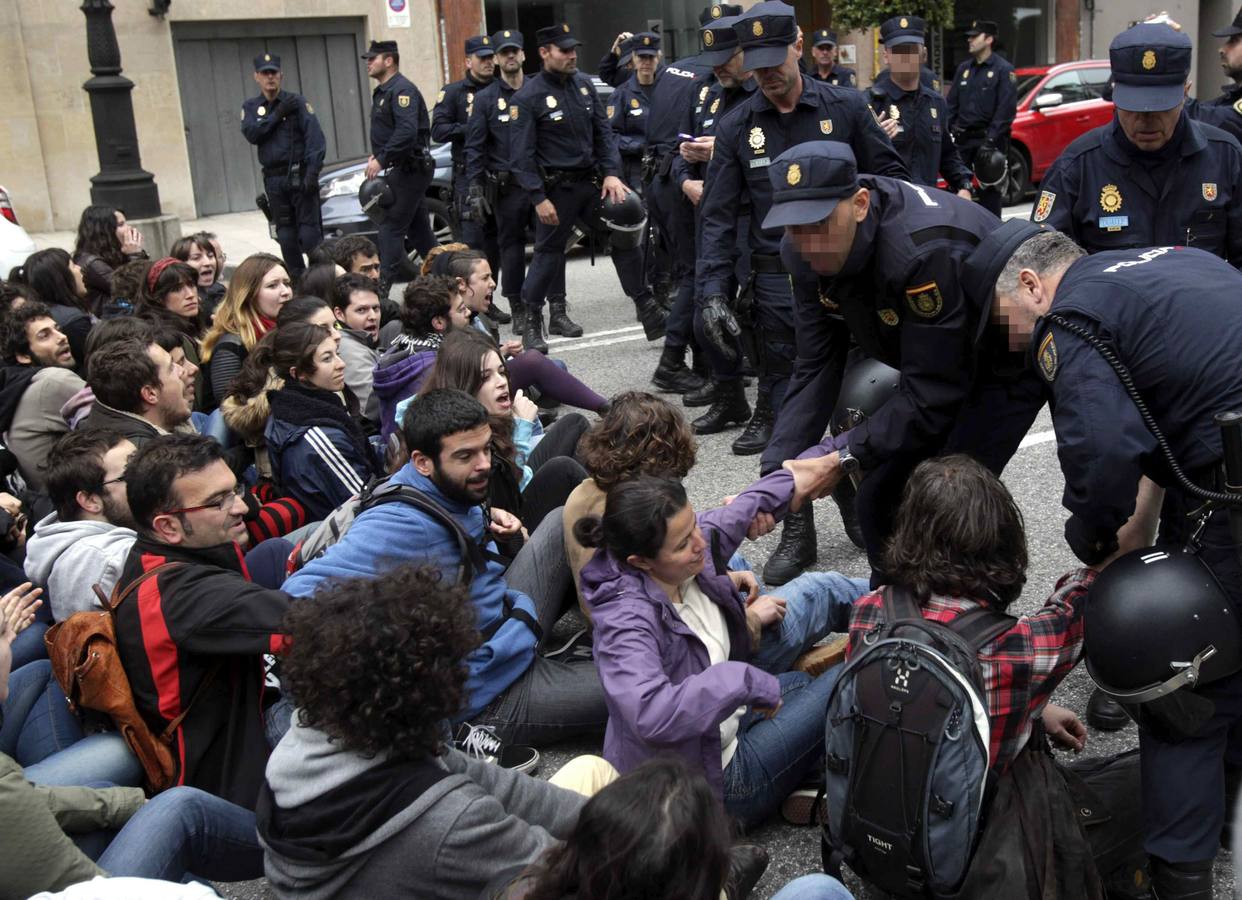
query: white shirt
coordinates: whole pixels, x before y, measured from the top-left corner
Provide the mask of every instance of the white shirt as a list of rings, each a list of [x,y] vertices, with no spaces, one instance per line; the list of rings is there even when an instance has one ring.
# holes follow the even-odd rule
[[[710,663],[714,665],[728,661],[731,644],[724,615],[720,608],[705,595],[693,577],[682,585],[682,600],[673,606],[683,622],[704,644],[708,652]],[[741,718],[746,711],[746,705],[739,707],[720,724],[722,754],[721,767],[727,768],[737,748],[737,735]]]

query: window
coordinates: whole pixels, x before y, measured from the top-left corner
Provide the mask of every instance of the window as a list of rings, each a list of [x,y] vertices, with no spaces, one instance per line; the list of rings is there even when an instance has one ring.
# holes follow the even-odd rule
[[[1041,89],[1036,99],[1052,93],[1061,93],[1063,104],[1078,102],[1089,99],[1093,96],[1081,82],[1079,76],[1079,72],[1075,70],[1062,73],[1049,79]]]
[[[1111,80],[1111,69],[1107,66],[1097,66],[1078,70],[1079,75],[1083,83],[1088,95],[1092,99],[1106,99],[1111,96],[1108,87]]]

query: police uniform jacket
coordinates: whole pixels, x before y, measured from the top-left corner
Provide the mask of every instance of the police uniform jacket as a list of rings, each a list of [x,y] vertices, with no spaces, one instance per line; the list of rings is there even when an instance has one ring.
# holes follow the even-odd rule
[[[1242,141],[1242,85],[1232,84],[1225,86],[1221,95],[1208,101],[1200,102],[1192,98],[1187,98],[1185,105],[1186,113],[1192,118],[1219,128]]]
[[[497,173],[510,170],[512,129],[511,106],[516,90],[501,78],[496,79],[474,97],[475,113],[468,121],[465,144],[465,173],[468,184],[481,184],[486,172]]]
[[[396,73],[388,81],[374,89],[372,96],[371,127],[370,135],[372,154],[385,168],[409,163],[426,152],[429,145],[430,127],[428,112],[421,94],[416,86],[400,73]]]
[[[465,164],[465,143],[468,121],[472,113],[477,95],[489,85],[478,81],[468,72],[465,77],[448,85],[439,92],[431,119],[431,139],[437,142],[451,142],[451,157],[455,168]]]
[[[946,439],[976,376],[989,362],[979,344],[990,314],[991,298],[973,298],[963,289],[959,275],[963,263],[982,239],[1001,225],[998,219],[980,206],[953,195],[890,178],[862,175],[859,184],[870,191],[871,210],[859,229],[842,271],[831,279],[821,278],[818,300],[795,291],[795,318],[798,336],[798,356],[781,418],[824,421],[823,402],[817,391],[802,389],[819,375],[832,330],[831,318],[842,317],[862,351],[902,372],[896,395],[849,433],[849,449],[865,469],[897,455],[933,451]],[[785,240],[781,255],[796,278],[808,270]],[[790,435],[803,446],[783,448],[790,459],[822,436],[822,426],[816,435]]]
[[[951,129],[966,132],[968,138],[985,138],[996,143],[1008,136],[1016,114],[1016,76],[1013,65],[993,52],[984,62],[980,63],[971,58],[960,64],[955,73],[948,95]]]
[[[532,204],[537,204],[546,199],[541,170],[601,168],[605,176],[622,177],[616,137],[609,125],[604,108],[589,77],[579,72],[566,76],[544,70],[526,79],[523,87],[514,94],[510,106],[514,172],[518,182],[530,195]]]
[[[948,186],[954,191],[971,186],[972,173],[962,160],[949,132],[947,102],[939,93],[921,84],[915,91],[905,91],[890,79],[882,84],[875,84],[867,95],[872,110],[877,116],[883,113],[899,122],[901,129],[891,140],[905,162],[915,183],[936,187],[938,174],[943,173]]]
[[[942,82],[939,76],[927,66],[923,65],[920,69],[920,83],[924,86],[929,87],[938,93],[942,92]],[[872,86],[880,86],[887,82],[891,82],[891,72],[889,68],[884,68],[877,75]]]
[[[1214,413],[1242,409],[1242,275],[1214,255],[1190,248],[1164,246],[1141,250],[1106,251],[1079,259],[1068,268],[1054,295],[1051,312],[1092,333],[1120,358],[1183,469],[1203,487],[1213,486],[1203,474],[1222,459],[1219,428],[1213,421]],[[1063,505],[1073,515],[1065,530],[1073,550],[1083,559],[1083,545],[1099,542],[1107,546],[1133,512],[1140,474],[1166,487],[1175,485],[1160,451],[1116,373],[1089,344],[1046,316],[1038,321],[1030,344],[1038,370],[1050,388],[1059,459],[1065,479]]]
[[[301,162],[304,168],[306,183],[314,183],[322,167],[326,152],[326,143],[324,134],[309,102],[296,92],[280,91],[273,102],[262,95],[245,100],[241,112],[241,128],[246,139],[256,146],[259,163],[266,170]]]
[[[684,121],[686,110],[691,106],[707,79],[714,78],[709,68],[683,60],[671,65],[665,66],[658,72],[651,89],[649,114],[646,129],[646,140],[649,151],[658,156],[666,155],[675,149],[679,142],[678,133]]]
[[[821,76],[818,71],[818,67],[814,67],[809,72],[811,78],[836,86],[857,87],[856,72],[852,69],[835,63],[827,76]]]
[[[1117,121],[1088,132],[1071,143],[1046,173],[1031,217],[1068,235],[1090,252],[1171,244],[1195,246],[1242,266],[1242,145],[1228,134],[1183,115],[1169,144],[1155,155],[1140,151],[1126,138]]]
[[[714,135],[718,124],[730,110],[750,97],[757,88],[754,79],[748,79],[736,88],[726,90],[713,74],[706,82],[696,85],[697,91],[692,104],[687,106],[679,132],[697,137]],[[678,154],[673,160],[671,172],[680,187],[687,180],[704,180],[708,163],[690,163]]]
[[[633,74],[607,99],[606,114],[609,124],[617,138],[618,148],[621,155],[627,157],[641,157],[647,144],[647,128],[650,117],[651,97],[655,84],[644,86],[638,82],[637,74]],[[656,71],[657,79],[663,72],[663,66]]]
[[[714,150],[706,179],[709,185],[700,206],[703,225],[702,250],[696,274],[705,296],[724,293],[734,266],[735,231],[739,207],[749,202],[751,208],[749,244],[753,253],[778,255],[783,228],[764,231],[760,226],[771,205],[772,190],[767,171],[770,162],[791,146],[814,140],[838,140],[851,145],[861,171],[908,179],[909,171],[871,113],[860,91],[832,86],[803,76],[801,95],[792,114],[782,115],[759,89],[728,113],[717,128]]]

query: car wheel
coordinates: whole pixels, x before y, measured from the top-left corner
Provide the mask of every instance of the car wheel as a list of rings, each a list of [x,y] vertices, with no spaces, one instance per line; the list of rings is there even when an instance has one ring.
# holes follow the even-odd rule
[[[430,217],[432,230],[438,243],[443,244],[461,240],[459,231],[454,222],[447,204],[437,197],[428,196],[425,201],[425,207]]]
[[[1008,151],[1008,171],[1002,199],[1005,206],[1020,204],[1031,189],[1029,178],[1030,168],[1025,155],[1020,148],[1011,146]]]

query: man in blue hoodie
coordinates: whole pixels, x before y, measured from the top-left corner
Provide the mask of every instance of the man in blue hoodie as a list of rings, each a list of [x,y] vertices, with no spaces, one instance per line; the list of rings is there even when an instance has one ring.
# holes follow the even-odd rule
[[[591,659],[553,660],[539,655],[540,645],[573,596],[560,514],[547,516],[507,569],[495,557],[495,545],[487,533],[504,534],[521,526],[510,514],[484,508],[491,471],[491,430],[486,409],[474,398],[457,390],[439,389],[428,392],[413,404],[400,424],[411,458],[389,481],[413,487],[446,510],[486,555],[486,563],[471,577],[469,588],[483,642],[468,658],[467,700],[459,720],[492,727],[503,741],[539,745],[588,733],[601,734],[608,719],[602,689]],[[286,581],[282,589],[296,597],[310,596],[325,579],[376,577],[403,563],[437,566],[449,580],[472,564],[463,558],[457,536],[435,517],[405,502],[379,504],[359,514],[341,540]]]

